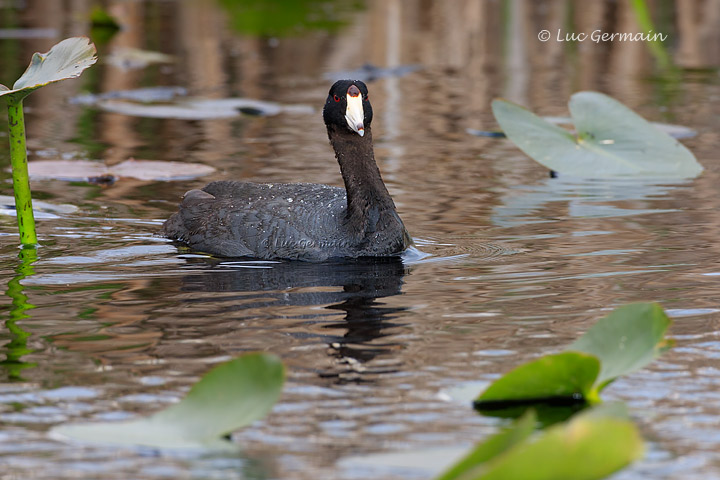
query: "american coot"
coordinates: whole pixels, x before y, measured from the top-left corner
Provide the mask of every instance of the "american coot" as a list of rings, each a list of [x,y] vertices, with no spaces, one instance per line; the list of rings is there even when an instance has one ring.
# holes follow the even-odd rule
[[[372,113],[366,85],[362,81],[342,80],[332,86],[322,111],[330,141],[341,170],[346,189],[318,184],[261,184],[231,181],[218,181],[210,183],[201,190],[192,190],[185,194],[178,212],[172,215],[163,226],[163,235],[183,242],[194,250],[226,257],[250,257],[266,259],[295,259],[309,261],[322,261],[327,259],[388,256],[398,256],[411,245],[412,241],[383,182],[374,158],[371,129]]]

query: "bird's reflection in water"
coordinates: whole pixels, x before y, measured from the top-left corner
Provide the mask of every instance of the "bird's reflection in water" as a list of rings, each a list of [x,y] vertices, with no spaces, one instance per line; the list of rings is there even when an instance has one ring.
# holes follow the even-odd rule
[[[184,276],[183,291],[226,292],[243,293],[233,303],[232,298],[224,297],[219,302],[227,302],[224,308],[225,312],[243,309],[285,306],[305,306],[324,305],[326,309],[345,312],[345,320],[325,324],[322,328],[330,330],[346,330],[343,335],[319,335],[322,341],[328,343],[334,366],[318,372],[321,377],[335,378],[337,383],[370,381],[374,374],[389,373],[397,370],[399,364],[394,353],[402,347],[399,342],[381,340],[393,334],[390,330],[404,325],[392,320],[407,307],[392,307],[384,305],[379,299],[400,294],[404,276],[408,273],[408,267],[398,258],[376,258],[324,263],[240,261],[222,261],[210,258],[187,259],[194,266],[211,266],[210,272],[204,268],[201,273]],[[307,331],[304,337],[318,337],[317,328]],[[340,287],[337,289],[313,289],[316,287]],[[380,356],[382,360],[373,365],[371,361]],[[199,298],[194,301],[209,301]]]

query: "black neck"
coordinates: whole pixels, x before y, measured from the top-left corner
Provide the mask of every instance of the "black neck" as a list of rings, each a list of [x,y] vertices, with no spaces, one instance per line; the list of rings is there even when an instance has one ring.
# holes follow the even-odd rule
[[[383,182],[375,160],[370,126],[367,125],[363,137],[347,129],[328,128],[328,134],[341,170],[347,194],[347,220],[350,225],[364,230],[372,217],[388,212],[395,212],[395,205]]]

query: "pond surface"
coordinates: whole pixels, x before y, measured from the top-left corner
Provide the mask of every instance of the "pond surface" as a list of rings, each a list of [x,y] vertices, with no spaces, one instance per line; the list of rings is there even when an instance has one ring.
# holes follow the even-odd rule
[[[487,382],[521,362],[561,349],[614,307],[633,301],[658,301],[675,320],[670,332],[677,346],[641,372],[619,380],[604,391],[604,398],[626,401],[648,444],[647,457],[616,476],[622,479],[720,479],[720,171],[717,164],[720,126],[720,25],[716,15],[697,13],[694,2],[650,3],[671,39],[665,43],[678,70],[661,70],[645,43],[539,43],[537,31],[571,25],[574,30],[640,31],[624,2],[593,2],[592,6],[572,9],[567,2],[392,1],[296,3],[301,22],[266,12],[256,18],[232,1],[105,2],[125,27],[99,49],[100,61],[79,79],[41,89],[26,100],[30,160],[103,160],[108,166],[134,159],[201,163],[217,169],[210,176],[173,182],[120,178],[111,186],[46,179],[32,182],[36,199],[75,206],[39,215],[38,228],[42,245],[34,263],[19,261],[15,217],[0,214],[0,279],[7,293],[0,302],[5,327],[0,333],[0,460],[5,478],[286,479],[430,478],[448,455],[494,432],[500,423],[447,400],[444,391],[467,382]],[[212,180],[230,178],[256,181],[342,183],[319,112],[333,77],[368,64],[396,69],[368,83],[375,113],[373,125],[379,167],[418,248],[431,255],[420,262],[385,261],[319,265],[284,262],[223,261],[191,253],[155,235],[184,192]],[[568,96],[577,90],[598,90],[613,96],[650,120],[685,125],[698,133],[684,141],[706,169],[698,180],[672,183],[555,179],[504,139],[472,137],[465,129],[495,130],[489,102],[499,95],[524,104],[543,115],[565,115]],[[244,451],[236,456],[174,453],[63,444],[46,435],[51,426],[68,421],[120,419],[151,412],[178,399],[212,365],[243,352],[260,350],[278,353],[289,368],[284,396],[267,419],[233,435]],[[303,107],[275,115],[193,120],[129,116],[70,101],[77,96],[156,86],[183,87],[190,96],[210,100],[237,96]],[[45,51],[63,37],[89,33],[86,2],[37,1],[0,3],[3,58],[2,83],[11,84],[22,72],[33,51]],[[159,51],[173,58],[136,69],[106,59],[123,47]],[[0,169],[0,194],[13,195],[9,171]],[[363,455],[409,453],[404,462],[388,455],[363,462]],[[0,165],[9,165],[7,146],[0,144]]]

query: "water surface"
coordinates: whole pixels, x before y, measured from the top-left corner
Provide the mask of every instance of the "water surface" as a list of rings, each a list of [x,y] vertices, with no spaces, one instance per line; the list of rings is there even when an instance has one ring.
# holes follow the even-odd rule
[[[625,400],[649,444],[648,456],[619,475],[623,479],[720,479],[720,369],[720,268],[717,147],[720,128],[720,60],[711,40],[720,29],[711,15],[687,17],[680,1],[658,27],[670,29],[672,59],[684,69],[661,72],[644,44],[570,45],[537,42],[537,31],[570,16],[576,30],[602,20],[618,30],[636,28],[627,6],[606,1],[566,12],[568,2],[494,2],[336,2],[308,15],[317,21],[240,24],[230,2],[107,2],[127,28],[99,47],[101,61],[81,78],[39,90],[26,100],[30,160],[79,158],[117,164],[130,158],[204,163],[218,169],[209,177],[173,182],[121,179],[109,186],[49,180],[33,182],[36,199],[78,207],[37,220],[42,246],[34,263],[19,261],[15,218],[0,214],[0,278],[6,294],[0,302],[6,328],[0,332],[0,466],[14,478],[235,478],[272,479],[431,478],[431,467],[410,470],[377,463],[373,470],[354,461],[358,456],[471,445],[500,425],[444,398],[443,390],[471,381],[487,382],[521,362],[561,349],[612,308],[633,301],[658,301],[675,319],[671,332],[678,346],[643,371],[620,380],[605,391],[605,398]],[[319,113],[334,73],[359,69],[366,62],[382,67],[418,66],[405,74],[368,81],[375,114],[373,129],[379,168],[419,249],[432,255],[420,262],[397,261],[308,264],[288,262],[223,261],[194,254],[154,235],[186,191],[215,179],[342,184]],[[673,183],[555,179],[505,140],[470,136],[465,129],[496,129],[489,106],[492,97],[506,96],[544,115],[565,115],[568,96],[579,89],[608,93],[651,120],[686,125],[699,133],[684,141],[707,170],[697,180]],[[64,444],[47,437],[49,427],[65,421],[120,419],[153,411],[178,399],[212,364],[255,349],[280,354],[290,374],[281,400],[267,419],[233,435],[244,451],[236,456],[175,453]],[[209,120],[151,119],[104,112],[68,100],[84,92],[99,93],[159,85],[185,87],[190,95],[205,98],[243,97],[315,108],[315,112]],[[89,33],[84,4],[63,7],[28,1],[16,9],[2,5],[2,26],[36,33],[0,40],[5,51],[2,83],[13,83],[34,51],[45,51],[62,37]],[[102,60],[119,46],[148,49],[174,56],[174,62],[124,70]],[[0,194],[13,194],[8,171],[0,170]],[[0,143],[0,164],[9,164],[7,148]]]

